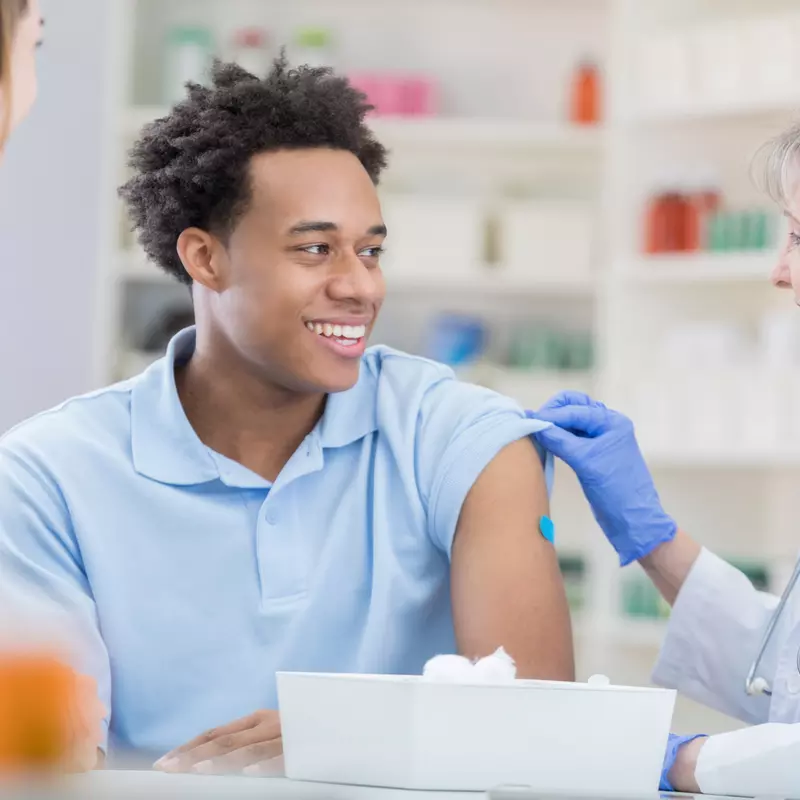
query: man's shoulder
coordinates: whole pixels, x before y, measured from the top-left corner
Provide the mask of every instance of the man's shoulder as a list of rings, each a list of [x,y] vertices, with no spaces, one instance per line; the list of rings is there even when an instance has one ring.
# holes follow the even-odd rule
[[[424,357],[414,355],[383,346],[376,346],[369,349],[364,357],[364,365],[374,377],[377,385],[378,407],[395,408],[404,412],[415,410],[416,423],[425,425],[426,418],[444,421],[447,417],[453,424],[459,416],[478,414],[485,412],[504,412],[522,416],[522,409],[515,401],[491,388],[459,375],[451,367]]]
[[[363,365],[379,380],[387,379],[396,381],[400,383],[418,384],[426,381],[433,383],[442,380],[455,379],[455,374],[452,368],[446,365],[428,358],[401,351],[385,345],[376,345],[367,349],[363,358]]]
[[[122,443],[130,433],[130,397],[136,378],[72,397],[17,424],[0,437],[0,455],[13,461],[38,462],[49,467],[74,465],[79,470],[81,456],[109,450]]]

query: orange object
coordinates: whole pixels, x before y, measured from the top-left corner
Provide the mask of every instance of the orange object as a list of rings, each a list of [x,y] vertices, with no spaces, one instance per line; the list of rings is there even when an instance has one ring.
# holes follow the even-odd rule
[[[46,655],[2,654],[0,658],[0,774],[32,769],[39,770],[57,768],[64,763],[71,743],[71,718],[77,703],[77,677],[72,670],[56,658]]]
[[[601,98],[600,75],[597,67],[592,61],[584,61],[578,66],[573,82],[571,102],[571,121],[576,124],[583,125],[592,125],[600,122],[601,114]]]
[[[656,254],[660,252],[661,238],[662,240],[661,229],[663,222],[662,218],[663,216],[662,197],[659,195],[650,198],[645,215],[645,226],[644,251],[648,254]]]

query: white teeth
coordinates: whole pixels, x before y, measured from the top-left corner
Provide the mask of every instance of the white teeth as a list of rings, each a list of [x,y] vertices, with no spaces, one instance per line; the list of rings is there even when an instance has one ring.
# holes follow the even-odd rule
[[[366,325],[359,325],[355,326],[326,323],[316,323],[309,321],[305,323],[307,328],[319,335],[356,341],[366,336]]]

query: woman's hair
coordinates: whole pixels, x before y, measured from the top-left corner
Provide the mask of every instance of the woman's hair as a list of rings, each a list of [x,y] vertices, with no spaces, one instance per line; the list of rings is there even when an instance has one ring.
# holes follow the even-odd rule
[[[788,208],[800,183],[800,122],[795,122],[790,128],[765,143],[757,152],[753,163],[752,172],[756,185],[778,204],[784,208]]]
[[[0,0],[0,148],[2,148],[8,133],[11,120],[12,98],[11,62],[13,42],[19,20],[27,10],[28,0]]]

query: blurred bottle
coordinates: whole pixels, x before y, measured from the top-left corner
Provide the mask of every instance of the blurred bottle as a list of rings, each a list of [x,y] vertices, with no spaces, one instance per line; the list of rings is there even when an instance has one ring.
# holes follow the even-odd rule
[[[426,354],[432,359],[451,366],[464,366],[476,363],[484,353],[488,340],[488,331],[483,321],[479,318],[468,315],[444,313],[437,316],[430,331]]]
[[[585,59],[579,65],[573,78],[571,93],[571,107],[570,118],[572,123],[580,125],[593,125],[599,123],[601,118],[601,80],[598,66],[593,60]]]
[[[685,203],[684,199],[678,190],[670,186],[663,189],[650,199],[646,212],[645,223],[645,251],[649,254],[658,254],[678,251],[683,249],[685,240]]]
[[[164,98],[166,103],[171,104],[181,101],[186,95],[185,85],[189,82],[202,83],[206,80],[213,55],[213,38],[209,30],[201,27],[189,26],[174,27],[169,33],[167,40],[167,65],[165,77]]]
[[[321,27],[307,27],[296,31],[292,53],[292,60],[295,65],[307,65],[311,67],[335,67],[335,55],[333,49],[331,32]]]
[[[645,224],[644,249],[647,254],[655,255],[666,251],[667,247],[669,221],[667,205],[664,192],[659,192],[649,198],[645,214]]]
[[[700,175],[688,188],[685,209],[685,218],[684,247],[686,251],[694,252],[708,249],[709,231],[711,220],[718,211],[721,205],[721,195],[713,177],[709,175],[705,176]]]
[[[76,675],[57,658],[42,654],[23,654],[15,652],[0,654],[0,774],[56,770],[66,765],[72,740],[72,717],[78,702]]]
[[[262,28],[250,27],[236,31],[234,35],[231,59],[244,69],[261,79],[269,72],[270,64],[270,56],[268,36],[267,31]]]

